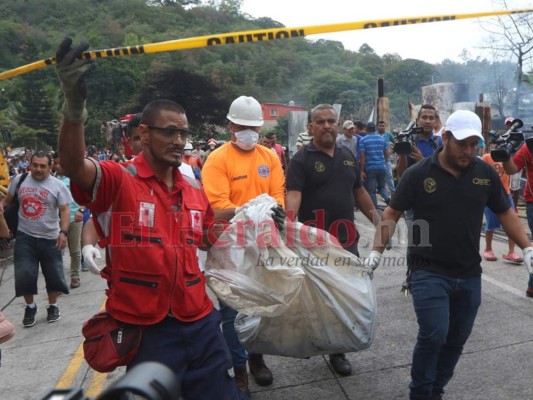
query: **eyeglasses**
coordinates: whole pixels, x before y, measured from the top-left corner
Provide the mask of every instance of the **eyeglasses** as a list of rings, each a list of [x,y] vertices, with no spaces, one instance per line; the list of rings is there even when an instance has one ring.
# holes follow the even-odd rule
[[[181,139],[189,137],[193,135],[193,133],[186,129],[174,127],[160,127],[149,125],[145,125],[150,129],[155,130],[159,133],[166,139],[173,140],[178,137]]]

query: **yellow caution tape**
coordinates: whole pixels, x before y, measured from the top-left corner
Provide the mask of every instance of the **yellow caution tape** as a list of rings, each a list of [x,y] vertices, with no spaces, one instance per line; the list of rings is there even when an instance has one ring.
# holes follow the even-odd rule
[[[511,10],[449,15],[439,15],[401,18],[397,19],[375,20],[289,28],[276,28],[217,34],[141,45],[83,52],[82,58],[102,58],[138,54],[174,51],[212,46],[216,46],[239,43],[252,43],[275,40],[287,39],[312,35],[353,30],[369,29],[457,20],[517,14],[533,12],[533,8],[527,9]],[[55,56],[0,73],[0,80],[11,78],[55,63]]]

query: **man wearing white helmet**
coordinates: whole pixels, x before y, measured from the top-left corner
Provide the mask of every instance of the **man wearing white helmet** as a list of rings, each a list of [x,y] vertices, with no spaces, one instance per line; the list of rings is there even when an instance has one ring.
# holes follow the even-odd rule
[[[200,157],[196,156],[192,154],[193,150],[193,146],[191,142],[187,142],[184,147],[183,155],[182,158],[183,162],[191,166],[194,173],[195,178],[201,181],[201,171],[203,164]]]
[[[419,330],[412,360],[410,391],[410,399],[438,400],[443,398],[444,388],[451,378],[464,346],[472,330],[481,300],[481,258],[479,253],[480,235],[485,205],[494,212],[508,236],[523,249],[525,266],[530,272],[533,255],[533,247],[509,202],[508,197],[494,168],[476,157],[478,144],[482,140],[480,119],[474,112],[461,110],[451,114],[446,123],[442,137],[443,147],[436,150],[433,155],[421,160],[405,171],[390,203],[383,213],[381,228],[376,230],[372,252],[366,262],[375,269],[378,265],[384,248],[393,234],[397,222],[404,211],[413,208],[413,237],[409,239],[410,250],[407,262],[411,273],[408,281],[419,326]]]
[[[205,192],[215,213],[215,219],[230,220],[238,207],[261,194],[267,194],[273,197],[280,206],[284,206],[285,196],[285,179],[281,164],[276,153],[265,147],[257,144],[260,128],[263,124],[262,109],[258,101],[252,97],[240,96],[231,105],[227,116],[232,139],[210,154],[206,161],[202,171]],[[233,325],[237,312],[221,303],[222,323],[223,332],[232,355],[236,384],[245,392],[249,394],[246,364],[247,358],[246,351],[239,341]],[[265,364],[261,354],[249,354],[248,364],[257,384],[264,386],[270,385],[273,380],[272,373]],[[278,228],[282,228],[284,213],[281,208],[275,210]]]

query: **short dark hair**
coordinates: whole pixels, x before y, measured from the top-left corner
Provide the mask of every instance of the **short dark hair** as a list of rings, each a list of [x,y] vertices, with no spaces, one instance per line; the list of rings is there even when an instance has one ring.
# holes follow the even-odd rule
[[[275,134],[274,132],[270,132],[268,133],[267,133],[263,136],[268,139],[272,139]]]
[[[420,108],[417,116],[420,117],[422,114],[422,110],[425,109],[432,110],[436,113],[434,114],[437,115],[437,111],[435,107],[433,105],[427,104],[423,104]]]
[[[355,127],[359,129],[360,130],[364,128],[364,126],[362,122],[360,121],[355,121],[354,123]]]
[[[137,128],[140,124],[141,122],[142,114],[141,113],[137,113],[128,121],[126,129],[126,133],[127,137],[131,137],[131,131],[133,128]]]
[[[143,110],[142,115],[140,122],[141,124],[152,125],[159,116],[161,111],[165,110],[172,111],[185,115],[186,113],[183,107],[173,101],[166,99],[158,99],[150,102],[145,106]]]
[[[36,157],[41,158],[46,157],[48,160],[48,165],[51,166],[52,164],[52,158],[50,154],[49,153],[42,150],[40,150],[33,153],[30,160],[30,163],[32,163],[34,158]]]

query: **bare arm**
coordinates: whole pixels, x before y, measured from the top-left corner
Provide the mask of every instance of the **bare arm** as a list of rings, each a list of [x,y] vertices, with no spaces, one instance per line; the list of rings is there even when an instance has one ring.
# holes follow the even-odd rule
[[[396,225],[402,214],[403,213],[392,208],[388,206],[384,211],[382,218],[381,224],[376,230],[372,250],[377,252],[382,253],[392,237],[395,231]]]
[[[68,232],[69,224],[70,210],[68,204],[59,205],[60,230]],[[65,248],[67,244],[67,235],[60,232],[57,239],[56,243],[57,247],[61,250]]]
[[[224,220],[228,221],[232,219],[235,215],[236,208],[232,208],[228,209],[213,209],[214,213],[214,216],[215,220]]]
[[[354,194],[355,202],[357,206],[366,217],[374,226],[378,226],[381,221],[381,217],[378,211],[375,207],[368,193],[364,187],[359,187],[361,188],[354,189]]]
[[[287,216],[290,220],[295,221],[298,215],[302,196],[301,192],[293,190],[289,190],[286,195],[286,212]]]
[[[10,237],[10,233],[9,228],[6,221],[4,217],[4,209],[2,204],[0,201],[0,238],[8,238]]]
[[[402,176],[404,172],[407,167],[408,163],[407,159],[407,155],[398,155],[398,159],[396,171],[397,171],[397,175],[398,179]]]
[[[510,175],[517,173],[519,171],[518,168],[511,158],[507,161],[503,162],[503,166],[506,173]]]
[[[93,162],[85,158],[84,128],[81,123],[72,122],[63,118],[59,134],[58,150],[61,155],[61,165],[66,175],[86,192],[88,193],[92,192],[93,187],[96,177],[96,167]]]
[[[91,218],[93,217],[89,218],[85,224],[82,229],[81,240],[82,247],[86,245],[96,245],[99,239],[99,238],[98,234],[95,228],[93,218]]]
[[[502,227],[508,236],[510,240],[514,241],[521,249],[532,246],[531,242],[529,240],[525,230],[522,224],[516,215],[513,209],[509,208],[508,210],[503,213],[497,215]]]

